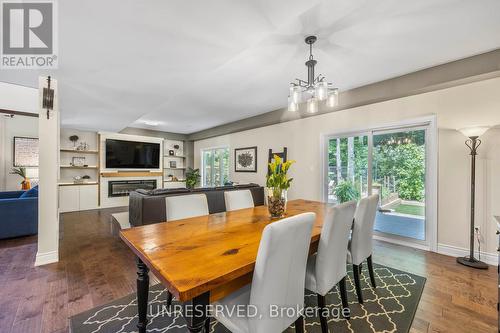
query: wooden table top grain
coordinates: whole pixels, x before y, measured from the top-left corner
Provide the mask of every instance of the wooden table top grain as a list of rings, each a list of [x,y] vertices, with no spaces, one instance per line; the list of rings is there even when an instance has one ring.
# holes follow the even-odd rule
[[[121,238],[178,300],[187,301],[208,291],[212,292],[211,301],[221,298],[238,288],[250,282],[263,229],[268,224],[278,220],[271,220],[266,206],[259,206],[252,208],[239,210],[131,228],[120,232]],[[315,212],[317,216],[311,239],[311,250],[316,250],[324,217],[330,205],[324,203],[299,199],[288,202],[286,217],[308,212]]]

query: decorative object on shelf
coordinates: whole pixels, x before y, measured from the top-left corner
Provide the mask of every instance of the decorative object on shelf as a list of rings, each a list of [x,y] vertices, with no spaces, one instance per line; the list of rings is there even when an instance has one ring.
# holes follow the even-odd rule
[[[235,160],[234,162],[235,172],[257,172],[257,147],[236,148],[234,152]]]
[[[177,182],[178,180],[179,179],[175,176],[172,176],[171,182],[172,181],[173,182]]]
[[[28,190],[31,188],[31,184],[29,178],[27,177],[26,168],[24,167],[20,167],[16,168],[13,168],[11,172],[11,174],[15,174],[20,176],[23,179],[20,184],[21,184],[22,191],[23,190]]]
[[[189,189],[193,189],[199,182],[201,177],[199,169],[188,168],[188,169],[186,172],[186,187]]]
[[[172,174],[168,174],[167,176],[167,180],[170,181],[174,180],[173,179],[173,175]]]
[[[178,144],[174,144],[176,145],[173,145],[174,150],[174,154],[173,155],[177,156],[181,155],[181,152],[179,151],[180,147]]]
[[[72,157],[72,161],[71,165],[77,167],[85,166],[85,157]]]
[[[176,169],[174,168],[177,168],[177,164],[176,161],[171,161],[169,162],[170,168]]]
[[[174,150],[169,150],[169,156],[174,156],[175,154]]]
[[[47,78],[47,85],[46,89],[44,86],[43,90],[42,99],[42,109],[46,109],[46,113],[47,119],[50,119],[50,111],[53,110],[54,102],[54,89],[51,88],[51,78],[49,75]]]
[[[89,145],[85,142],[81,142],[77,148],[76,149],[76,150],[81,151],[87,151],[89,147]]]
[[[296,82],[290,84],[290,92],[288,98],[288,111],[292,111],[295,112],[299,110],[299,103],[306,101],[307,103],[307,112],[312,113],[318,112],[318,103],[324,101],[327,107],[333,108],[338,105],[339,95],[338,88],[334,88],[332,84],[327,82],[325,77],[322,75],[315,76],[315,67],[317,63],[312,54],[312,45],[316,42],[317,38],[316,36],[309,36],[305,38],[305,43],[309,45],[310,51],[309,59],[305,64],[308,70],[308,75],[307,80],[295,79]]]
[[[73,146],[76,150],[76,144],[79,139],[80,138],[76,135],[73,135],[69,137],[69,139],[73,144]]]
[[[15,136],[13,139],[14,163],[13,164],[14,167],[38,167],[39,161],[39,139],[30,137],[19,137]]]
[[[74,176],[73,178],[73,182],[76,184],[80,184],[84,183],[84,181],[83,177],[79,176]]]
[[[287,192],[292,182],[293,178],[288,178],[287,173],[290,167],[295,161],[292,160],[284,162],[280,156],[275,155],[272,162],[268,164],[269,172],[266,178],[266,185],[268,193],[267,195],[268,203],[268,208],[271,218],[277,218],[284,217],[286,212]]]
[[[457,258],[457,262],[466,266],[479,269],[488,269],[488,265],[480,260],[480,247],[479,250],[479,260],[474,258],[474,244],[475,224],[474,220],[475,216],[475,166],[477,151],[477,149],[482,143],[479,137],[485,133],[490,128],[486,126],[482,126],[478,127],[472,127],[460,129],[458,130],[468,138],[465,142],[465,145],[469,148],[471,157],[471,179],[470,196],[471,200],[470,219],[470,252],[469,256]]]

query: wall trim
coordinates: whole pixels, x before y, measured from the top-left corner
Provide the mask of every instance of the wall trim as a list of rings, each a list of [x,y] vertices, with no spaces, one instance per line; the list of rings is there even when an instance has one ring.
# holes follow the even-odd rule
[[[382,235],[373,234],[373,239],[385,242],[404,246],[432,252],[429,246],[428,245],[416,242],[406,241],[406,240],[389,237],[381,236]]]
[[[297,112],[288,112],[286,108],[282,108],[204,130],[189,134],[186,139],[196,141],[276,124],[320,115],[401,98],[435,91],[489,79],[500,77],[500,48],[492,51],[439,65],[393,78],[344,91],[340,93],[340,105],[332,109],[320,109],[318,113],[312,115],[304,112],[305,106],[301,104],[301,110]],[[286,96],[284,96],[284,104],[286,104]]]
[[[464,248],[445,244],[439,243],[437,253],[449,256],[456,257],[461,257],[469,255],[469,249]],[[490,265],[498,266],[498,253],[481,252],[481,260]],[[477,253],[476,256],[477,258]]]
[[[51,252],[41,253],[37,252],[35,262],[35,266],[39,266],[58,262],[59,260],[58,251],[49,251]]]

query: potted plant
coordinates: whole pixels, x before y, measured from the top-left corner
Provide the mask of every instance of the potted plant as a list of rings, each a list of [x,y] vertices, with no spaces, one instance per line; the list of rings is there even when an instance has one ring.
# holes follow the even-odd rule
[[[201,177],[200,174],[200,170],[198,169],[188,168],[188,170],[186,172],[186,186],[188,189],[192,189],[198,184]]]
[[[19,177],[23,178],[22,183],[21,181],[22,190],[29,190],[31,187],[30,181],[28,178],[26,174],[26,168],[24,167],[17,167],[19,168],[14,168],[12,169],[11,174],[15,174],[21,176]]]
[[[268,208],[271,218],[279,218],[284,216],[286,211],[287,195],[287,191],[293,179],[294,178],[288,178],[287,173],[290,167],[295,161],[292,160],[285,162],[277,155],[274,155],[274,159],[268,166],[269,171],[266,180],[268,203]]]

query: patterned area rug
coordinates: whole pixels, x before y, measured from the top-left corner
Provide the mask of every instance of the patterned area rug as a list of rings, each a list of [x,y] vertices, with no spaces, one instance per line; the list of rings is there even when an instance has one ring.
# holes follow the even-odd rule
[[[329,332],[357,332],[361,333],[376,332],[396,332],[400,333],[409,332],[425,283],[425,278],[385,266],[374,264],[377,287],[374,291],[369,284],[369,274],[364,264],[361,277],[364,304],[360,305],[357,301],[352,271],[348,273],[347,287],[351,319],[347,320],[342,318],[329,317]],[[72,333],[128,333],[137,332],[137,311],[135,293],[105,305],[95,308],[70,318],[70,327]],[[149,300],[150,308],[148,332],[170,333],[187,332],[184,320],[180,312],[167,310],[165,306],[166,302],[166,291],[159,284],[150,288]],[[341,304],[338,291],[335,287],[327,296],[327,304],[332,314],[334,309],[341,309]],[[319,318],[312,317],[305,320],[306,332],[312,333],[321,332]],[[316,295],[306,290],[305,307],[317,307]],[[212,319],[210,333],[230,333],[225,327]],[[295,331],[292,327],[285,331],[291,333]]]

